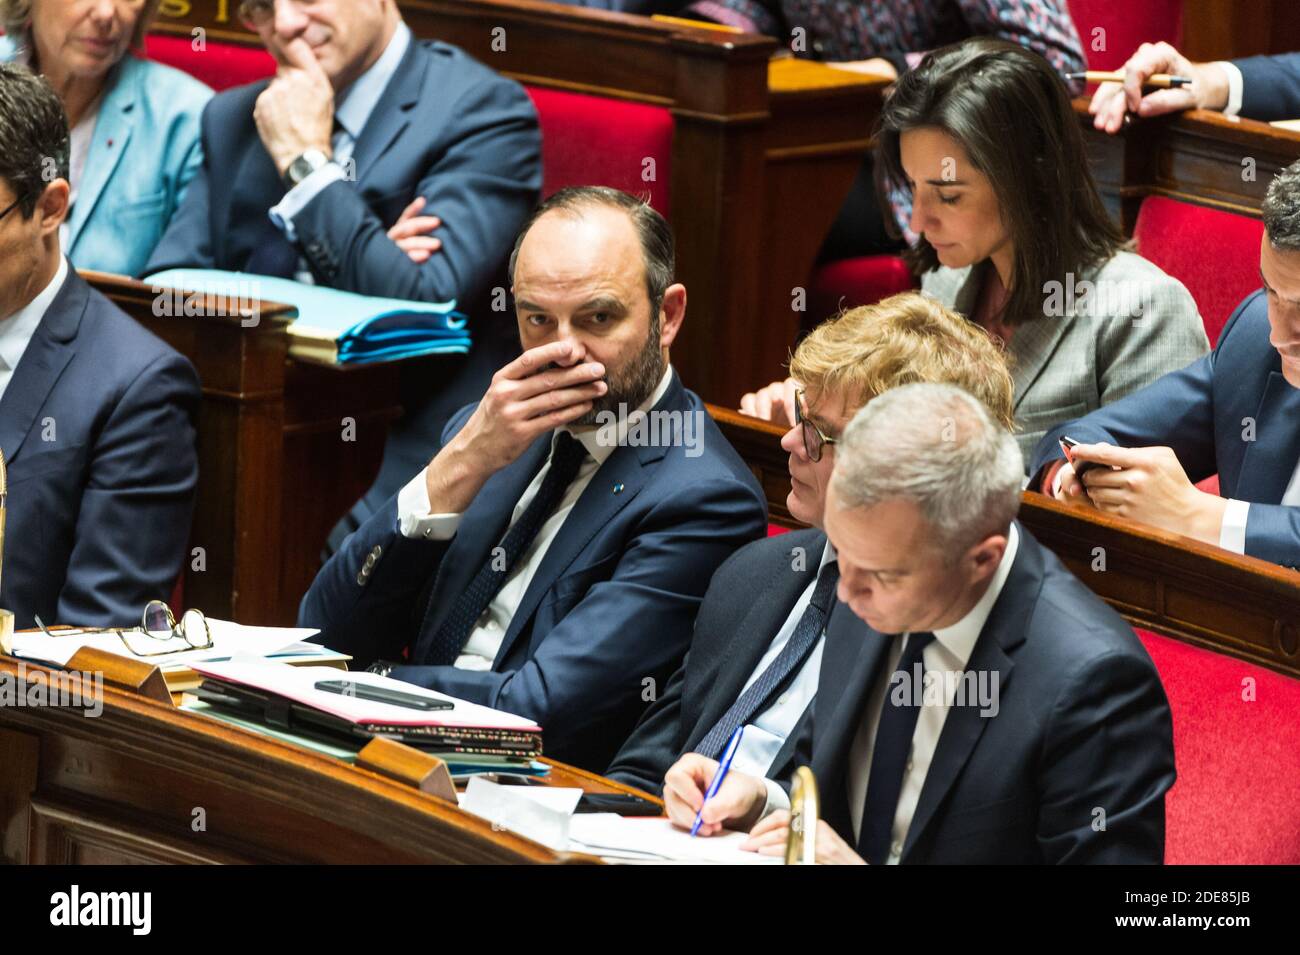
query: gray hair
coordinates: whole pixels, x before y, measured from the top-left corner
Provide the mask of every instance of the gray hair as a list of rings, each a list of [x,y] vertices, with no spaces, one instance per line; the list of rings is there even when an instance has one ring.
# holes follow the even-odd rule
[[[1019,510],[1024,461],[1015,439],[976,398],[954,385],[943,383],[912,383],[887,390],[861,408],[847,427],[836,447],[836,460],[831,486],[844,507],[863,508],[898,499],[912,500],[938,535],[937,544],[953,556],[990,534],[1005,533]]]
[[[604,206],[620,209],[627,214],[636,231],[642,248],[647,293],[650,303],[651,319],[657,329],[658,315],[666,290],[674,282],[675,266],[675,244],[671,228],[663,216],[643,199],[623,191],[603,186],[573,186],[560,189],[541,203],[525,222],[519,233],[509,259],[508,274],[510,283],[513,288],[517,258],[525,236],[541,217],[552,211],[562,210],[576,216],[585,208]]]
[[[1275,248],[1286,251],[1300,251],[1300,161],[1296,161],[1281,171],[1270,183],[1262,208],[1262,215],[1269,242]]]

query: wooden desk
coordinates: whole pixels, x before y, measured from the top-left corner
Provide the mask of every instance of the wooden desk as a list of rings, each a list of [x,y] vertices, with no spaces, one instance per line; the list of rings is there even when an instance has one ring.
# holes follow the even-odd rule
[[[678,275],[689,291],[689,315],[672,357],[687,384],[707,399],[731,405],[747,390],[778,375],[804,317],[792,309],[793,288],[807,286],[815,255],[841,205],[866,150],[886,82],[791,58],[768,63],[778,46],[771,38],[531,0],[401,0],[402,13],[415,35],[454,43],[497,71],[524,84],[643,103],[670,109],[674,122],[671,179],[672,219],[677,240]],[[185,35],[198,26],[224,42],[253,43],[256,39],[240,27],[227,0],[196,0],[160,17],[158,30]]]
[[[289,358],[287,327],[296,314],[290,306],[255,301],[258,321],[239,315],[239,303],[208,295],[199,315],[172,317],[156,314],[151,287],[122,277],[86,272],[82,276],[134,318],[192,361],[203,388],[198,424],[199,486],[184,585],[185,603],[216,617],[263,625],[293,625],[300,600],[320,567],[319,555],[330,528],[364,492],[378,471],[388,424],[400,414],[397,365],[334,369]]]
[[[72,708],[0,706],[0,861],[15,863],[565,863],[598,861],[587,855],[555,852],[396,781],[305,749],[106,686],[101,716],[92,719]],[[587,791],[645,794],[578,769],[554,763],[549,784],[580,787]],[[51,671],[25,666],[22,678],[15,660],[0,657],[0,680],[48,683]]]
[[[1259,559],[1236,555],[1210,545],[1092,511],[1063,505],[1036,493],[1024,493],[1018,520],[1045,546],[1052,550],[1077,576],[1135,626],[1152,630],[1300,678],[1300,574]],[[798,527],[784,503],[789,490],[788,455],[779,446],[783,428],[721,408],[710,407],[709,411],[763,486],[773,524]]]
[[[1245,119],[1228,117],[1216,112],[1198,110],[1145,120],[1135,119],[1122,131],[1114,136],[1096,131],[1087,110],[1087,98],[1075,99],[1075,109],[1085,133],[1085,143],[1096,180],[1108,207],[1121,223],[1125,232],[1131,236],[1141,202],[1147,195],[1160,195],[1257,217],[1269,182],[1280,170],[1300,158],[1300,133]]]

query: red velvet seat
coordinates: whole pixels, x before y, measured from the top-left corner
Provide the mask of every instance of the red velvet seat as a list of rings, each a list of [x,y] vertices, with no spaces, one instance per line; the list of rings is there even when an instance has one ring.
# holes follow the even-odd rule
[[[815,271],[808,296],[808,314],[810,327],[843,310],[874,303],[891,295],[917,287],[917,281],[901,258],[890,255],[877,255],[845,259],[827,263]]]
[[[1211,345],[1215,342],[1235,307],[1249,294],[1260,287],[1259,270],[1260,245],[1264,230],[1262,220],[1158,196],[1150,196],[1143,201],[1133,230],[1138,252],[1186,285],[1198,305]]]
[[[1068,0],[1068,6],[1082,42],[1089,70],[1118,70],[1143,42],[1166,41],[1177,47],[1180,41],[1183,9],[1182,0],[1145,0],[1136,4],[1129,0]],[[1094,34],[1098,29],[1104,32]]]
[[[1166,800],[1167,822],[1166,862],[1172,864],[1300,864],[1300,732],[1300,680],[1140,629],[1138,633],[1157,667],[1172,708],[1177,779]],[[1253,700],[1242,699],[1252,689]]]
[[[275,61],[263,48],[209,41],[203,50],[194,50],[190,38],[151,33],[146,39],[145,50],[148,58],[184,71],[205,83],[218,92],[269,77],[275,73]]]
[[[605,185],[648,197],[651,206],[667,217],[670,211],[671,155],[674,124],[670,111],[665,108],[531,86],[527,90],[537,110],[543,139],[543,197],[569,185]]]

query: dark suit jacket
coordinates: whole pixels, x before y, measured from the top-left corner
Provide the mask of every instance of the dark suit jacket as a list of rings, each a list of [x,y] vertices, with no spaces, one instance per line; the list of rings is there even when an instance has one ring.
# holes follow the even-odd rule
[[[661,795],[665,773],[682,754],[692,752],[740,695],[747,680],[785,622],[799,596],[816,577],[826,538],[820,530],[808,529],[754,541],[733,554],[713,576],[695,622],[694,634],[686,659],[651,706],[647,708],[630,737],[619,750],[606,774],[614,779]],[[802,721],[775,757],[770,776],[783,779],[791,773]],[[795,548],[801,548],[805,557],[800,570],[792,570]]]
[[[1065,433],[1084,443],[1108,442],[1123,447],[1170,446],[1190,478],[1194,483],[1218,472],[1222,496],[1250,502],[1245,541],[1247,554],[1294,568],[1300,565],[1300,508],[1279,505],[1300,458],[1300,389],[1290,386],[1281,373],[1281,358],[1269,342],[1270,330],[1265,293],[1260,289],[1243,301],[1233,313],[1213,352],[1178,372],[1172,372],[1131,395],[1086,416],[1049,430],[1036,449],[1030,471],[1035,476],[1030,487],[1040,487],[1043,467],[1062,456],[1057,438]]]
[[[397,659],[408,649],[411,664],[397,668],[392,676],[530,718],[543,725],[548,755],[601,771],[644,709],[648,679],[659,687],[682,662],[699,602],[714,571],[735,549],[765,533],[766,507],[758,484],[704,410],[704,405],[675,378],[655,410],[701,414],[702,454],[690,458],[683,447],[618,447],[596,472],[546,552],[512,620],[490,672],[427,664],[430,642],[454,602],[503,537],[515,505],[549,455],[551,434],[539,438],[517,461],[491,477],[463,515],[456,537],[449,541],[406,539],[398,530],[395,498],[360,527],[321,571],[300,606],[301,625],[322,628],[321,642],[354,656],[361,667],[378,658]],[[466,408],[447,426],[446,440],[462,427],[473,408]]]
[[[536,202],[541,184],[540,136],[535,111],[525,91],[447,43],[414,40],[354,147],[357,182],[337,182],[324,189],[294,220],[299,247],[318,283],[365,295],[429,301],[455,299],[469,317],[474,344],[468,357],[402,363],[403,419],[393,426],[378,481],[355,510],[352,528],[371,514],[428,460],[448,419],[457,409],[480,398],[493,373],[518,353],[518,338],[513,313],[492,310],[491,287],[505,286],[504,265],[520,227]],[[267,212],[285,196],[285,188],[258,135],[253,118],[254,103],[268,83],[264,81],[221,93],[210,102],[202,117],[203,166],[149,262],[145,274],[179,266],[245,271],[256,250],[281,239]],[[385,234],[417,194],[427,198],[426,211],[443,219],[436,233],[444,246],[425,263],[417,266]]]
[[[9,478],[1,604],[15,613],[17,628],[33,627],[36,613],[48,624],[59,622],[96,626],[137,625],[149,599],[168,599],[183,563],[190,527],[198,472],[193,421],[201,393],[191,363],[146,331],[71,271],[39,325],[0,400],[0,444],[8,464]]]
[[[1300,117],[1300,52],[1250,57],[1231,61],[1241,70],[1243,78],[1243,94],[1240,115],[1262,121],[1275,121]]]
[[[979,705],[953,706],[948,714],[910,826],[901,859],[902,863],[1161,863],[1164,850],[1164,795],[1175,779],[1171,716],[1158,674],[1132,629],[1020,526],[1020,544],[1009,577],[972,651],[967,672],[998,675],[997,715],[983,718]],[[811,736],[811,765],[817,778],[823,818],[848,842],[855,844],[848,801],[849,753],[872,687],[881,680],[891,637],[874,631],[840,603],[829,620]]]

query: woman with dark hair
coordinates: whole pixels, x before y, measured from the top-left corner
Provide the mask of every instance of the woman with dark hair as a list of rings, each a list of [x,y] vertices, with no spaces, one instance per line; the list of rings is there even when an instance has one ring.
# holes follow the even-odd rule
[[[1019,444],[1028,461],[1038,440],[1054,424],[1082,416],[1196,360],[1209,348],[1196,303],[1183,285],[1131,250],[1101,201],[1087,163],[1081,132],[1063,81],[1042,57],[1015,44],[988,38],[975,38],[933,52],[900,78],[884,105],[877,132],[875,160],[880,194],[910,197],[913,246],[905,253],[925,292],[980,326],[1005,345],[1015,384],[1015,409]],[[780,421],[788,414],[788,381],[742,398],[741,411]]]
[[[1131,250],[1101,201],[1087,162],[1080,128],[1063,81],[1043,58],[1014,44],[978,37],[934,52],[901,78],[884,106],[879,123],[876,152],[880,191],[903,189],[912,196],[910,230],[918,237],[907,255],[925,290],[1005,343],[1015,382],[1015,408],[1021,446],[1027,457],[1050,425],[1077,417],[1122,397],[1207,353],[1209,345],[1195,302],[1182,284]]]
[[[178,70],[134,56],[159,9],[159,0],[0,0],[0,62],[15,62],[45,76],[63,103],[70,129],[71,210],[62,232],[64,250],[76,268],[135,275],[142,270],[202,162],[198,119],[212,92],[205,85]]]

